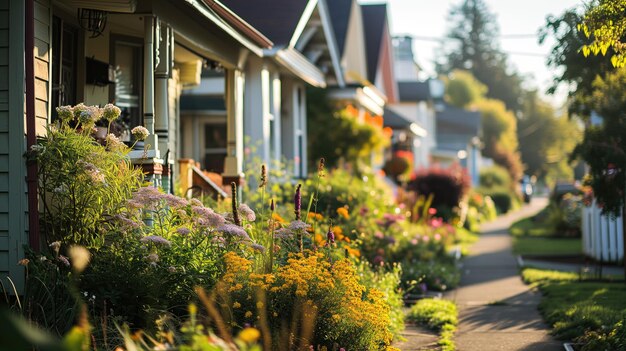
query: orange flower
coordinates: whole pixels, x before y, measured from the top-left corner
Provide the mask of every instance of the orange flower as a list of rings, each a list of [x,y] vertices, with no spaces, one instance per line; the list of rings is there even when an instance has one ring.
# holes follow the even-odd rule
[[[273,219],[280,223],[286,223],[286,222],[279,214],[275,213],[273,213],[272,216]]]
[[[349,219],[349,213],[347,208],[345,207],[341,207],[336,210],[337,212],[337,214],[346,219]]]

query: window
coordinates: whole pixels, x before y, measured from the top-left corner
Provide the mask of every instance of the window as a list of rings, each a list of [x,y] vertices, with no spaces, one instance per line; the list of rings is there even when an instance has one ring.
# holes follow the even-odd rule
[[[112,35],[111,42],[111,50],[110,59],[115,68],[115,83],[111,88],[111,95],[113,98],[113,103],[119,107],[122,111],[119,121],[122,125],[121,128],[128,130],[136,126],[143,125],[142,106],[142,92],[143,42],[138,38],[115,36]]]
[[[52,32],[52,48],[51,52],[52,64],[52,82],[51,107],[53,120],[56,119],[56,107],[67,105],[75,105],[77,102],[77,70],[78,50],[78,29],[70,25],[59,17],[53,15]]]
[[[215,121],[217,122],[208,122],[202,123],[203,127],[203,139],[202,144],[204,148],[203,151],[203,157],[204,169],[211,172],[219,173],[223,173],[224,169],[224,160],[227,155],[227,128],[226,123]]]

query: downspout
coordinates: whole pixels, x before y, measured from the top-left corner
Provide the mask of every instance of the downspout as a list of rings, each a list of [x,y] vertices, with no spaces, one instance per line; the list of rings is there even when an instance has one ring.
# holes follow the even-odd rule
[[[25,67],[26,131],[27,151],[37,142],[35,117],[34,73],[34,0],[28,0],[25,4],[25,58],[24,56]],[[39,220],[39,206],[37,190],[38,174],[38,170],[36,161],[29,161],[27,164],[27,176],[29,239],[30,247],[35,251],[40,251]]]

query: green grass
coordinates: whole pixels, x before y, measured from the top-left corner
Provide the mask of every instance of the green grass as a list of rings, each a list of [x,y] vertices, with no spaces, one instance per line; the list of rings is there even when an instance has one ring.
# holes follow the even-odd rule
[[[580,238],[558,238],[536,237],[513,237],[513,253],[520,255],[574,255],[581,254],[582,250],[582,243]]]
[[[513,223],[509,230],[510,234],[515,237],[529,236],[532,237],[545,237],[554,236],[556,232],[554,224],[549,221],[550,215],[550,210],[548,206],[535,215],[530,217],[524,218]]]
[[[575,281],[579,280],[579,274],[571,272],[566,272],[550,270],[546,270],[531,268],[525,268],[522,272],[522,278],[525,283],[530,284],[535,284],[551,282],[562,282]]]
[[[454,351],[456,348],[453,338],[458,322],[458,311],[456,305],[450,301],[438,299],[422,299],[412,306],[408,314],[407,319],[429,328],[438,332],[440,336],[438,343],[442,351]]]
[[[626,285],[622,282],[617,283],[607,282],[592,282],[578,281],[578,275],[574,273],[551,271],[528,268],[522,271],[522,276],[525,282],[537,284],[543,295],[539,308],[544,318],[553,328],[553,334],[558,338],[564,340],[573,340],[584,343],[594,342],[593,346],[588,346],[588,350],[596,349],[599,341],[612,345],[625,342],[625,340],[616,340],[615,332],[611,335],[610,331],[616,323],[623,321],[626,314]]]

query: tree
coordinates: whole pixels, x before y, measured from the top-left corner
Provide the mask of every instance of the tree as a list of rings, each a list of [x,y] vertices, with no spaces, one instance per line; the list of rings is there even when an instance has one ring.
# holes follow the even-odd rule
[[[584,33],[587,38],[593,38],[592,42],[583,46],[582,49],[584,56],[588,56],[592,53],[596,56],[600,54],[604,56],[608,53],[614,67],[624,67],[626,64],[626,43],[623,39],[626,32],[626,0],[600,0],[589,9],[585,15],[584,22],[577,27]],[[613,49],[612,54],[608,49]]]
[[[454,70],[445,81],[446,83],[446,98],[447,102],[454,106],[461,108],[465,108],[477,102],[483,98],[487,91],[487,87],[475,78],[470,72],[462,70]]]
[[[594,108],[603,119],[603,123],[599,125],[590,125],[585,129],[583,142],[576,147],[574,155],[580,157],[588,164],[591,178],[590,183],[593,189],[595,197],[602,206],[602,211],[606,214],[619,215],[624,205],[624,193],[626,186],[626,70],[622,69],[603,78],[597,78],[593,85],[597,89],[593,96]]]
[[[470,71],[477,79],[488,87],[487,97],[504,101],[508,109],[516,112],[520,110],[522,105],[520,99],[523,90],[521,86],[523,79],[509,67],[506,55],[500,50],[497,38],[499,30],[495,17],[491,12],[483,0],[465,0],[450,11],[448,21],[452,25],[447,35],[449,46],[444,48],[445,56],[443,63],[439,63],[437,68],[440,73],[447,74],[457,69]]]
[[[518,120],[518,129],[517,129],[521,158],[526,167],[526,173],[542,178],[547,178],[551,181],[564,178],[572,178],[574,172],[568,164],[568,158],[580,138],[580,131],[577,124],[565,116],[560,117],[556,115],[553,107],[539,98],[537,91],[530,91],[525,93],[523,112]]]
[[[583,15],[575,9],[568,9],[560,17],[548,16],[546,26],[540,33],[540,42],[542,43],[550,36],[554,37],[556,43],[552,49],[547,61],[548,66],[554,68],[554,72],[559,72],[554,76],[552,86],[547,93],[554,93],[559,86],[563,84],[568,85],[569,104],[568,108],[570,113],[586,121],[591,112],[591,98],[593,90],[593,82],[597,76],[602,76],[614,70],[609,58],[605,56],[593,56],[585,58],[580,51],[582,47],[589,44],[593,41],[576,28],[583,20]]]
[[[485,99],[480,101],[476,104],[476,108],[480,111],[484,146],[482,154],[493,159],[495,163],[502,166],[508,170],[512,180],[516,183],[522,177],[523,168],[518,151],[517,126],[517,121],[512,112],[508,111],[502,101],[491,99]]]

